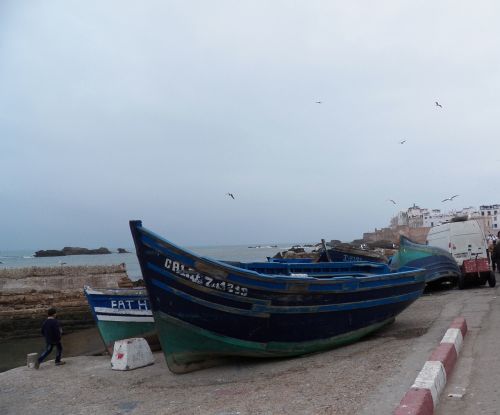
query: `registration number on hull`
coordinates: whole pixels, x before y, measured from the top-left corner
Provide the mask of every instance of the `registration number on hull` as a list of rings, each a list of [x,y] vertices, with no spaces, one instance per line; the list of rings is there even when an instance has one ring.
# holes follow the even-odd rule
[[[176,275],[199,285],[240,296],[244,297],[248,295],[248,289],[235,284],[219,280],[204,274],[198,272],[192,268],[181,263],[167,258],[164,265],[166,269]]]

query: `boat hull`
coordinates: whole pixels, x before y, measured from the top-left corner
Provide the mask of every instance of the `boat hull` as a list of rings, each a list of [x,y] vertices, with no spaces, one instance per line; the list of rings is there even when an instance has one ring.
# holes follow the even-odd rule
[[[391,268],[396,269],[403,266],[417,267],[425,269],[425,278],[427,283],[438,284],[447,281],[454,283],[460,278],[461,271],[452,255],[443,249],[414,242],[403,236],[400,236],[400,246],[398,251],[394,256],[391,262]]]
[[[115,341],[128,338],[139,337],[145,338],[153,349],[159,349],[159,342],[156,334],[156,330],[149,300],[145,289],[95,289],[85,286],[84,291],[100,334],[107,350],[112,353]]]
[[[370,251],[348,247],[337,246],[332,248],[327,249],[327,254],[324,250],[319,257],[318,262],[350,262],[365,261],[381,263],[387,263],[388,261],[387,257],[374,251]]]
[[[356,267],[334,264],[251,264],[247,269],[204,258],[176,246],[142,227],[142,223],[133,221],[131,227],[142,272],[151,301],[156,326],[169,368],[177,374],[212,365],[213,361],[228,356],[277,357],[293,356],[320,351],[351,342],[387,324],[421,295],[425,283],[421,270],[407,269],[397,273],[390,273],[385,265],[368,267],[378,270],[376,274],[355,271]],[[343,267],[350,272],[340,271]],[[264,275],[264,271],[273,275]]]
[[[298,342],[276,342],[262,343],[242,340],[238,338],[225,336],[212,331],[203,329],[199,327],[174,318],[161,312],[154,314],[161,342],[164,347],[165,355],[169,369],[174,373],[181,374],[217,365],[226,362],[229,357],[273,358],[292,357],[330,349],[352,343],[394,321],[394,317],[353,331],[328,338]]]

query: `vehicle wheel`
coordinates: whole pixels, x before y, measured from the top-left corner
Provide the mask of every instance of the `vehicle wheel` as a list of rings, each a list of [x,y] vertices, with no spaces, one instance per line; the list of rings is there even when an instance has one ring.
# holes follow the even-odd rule
[[[464,274],[461,274],[458,279],[458,288],[460,289],[464,289],[465,287],[465,278]]]
[[[495,287],[496,283],[496,279],[495,274],[494,272],[490,272],[488,278],[488,283],[490,287]]]
[[[481,272],[480,275],[479,280],[479,284],[481,285],[485,285],[488,280],[489,280],[490,276],[490,272]]]

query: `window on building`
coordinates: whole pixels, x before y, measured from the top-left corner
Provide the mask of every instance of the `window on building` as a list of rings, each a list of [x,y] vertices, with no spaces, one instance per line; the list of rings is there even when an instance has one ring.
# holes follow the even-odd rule
[[[494,215],[497,215],[497,212],[499,211],[495,210],[494,213]]]
[[[482,211],[481,214],[481,216],[484,216],[484,211]]]
[[[489,211],[487,212],[488,216],[491,216],[491,211]]]

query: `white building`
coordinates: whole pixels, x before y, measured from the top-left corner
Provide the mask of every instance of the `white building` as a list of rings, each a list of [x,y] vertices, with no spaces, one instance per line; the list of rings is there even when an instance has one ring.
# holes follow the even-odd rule
[[[480,223],[485,233],[487,234],[491,233],[496,235],[500,229],[500,204],[483,205],[478,209],[472,206],[455,211],[442,212],[440,209],[430,209],[424,208],[414,205],[405,211],[400,211],[397,217],[391,218],[391,226],[397,225],[400,226],[408,226],[412,228],[425,227],[431,227],[451,221],[453,217],[466,216],[472,219],[477,219]]]
[[[485,229],[488,233],[496,234],[500,229],[500,204],[495,204],[493,205],[481,205],[479,209],[481,219],[484,219]]]
[[[439,209],[434,209],[430,211],[427,211],[423,218],[423,227],[432,227],[450,221],[454,215],[450,212],[446,213],[443,212]]]

